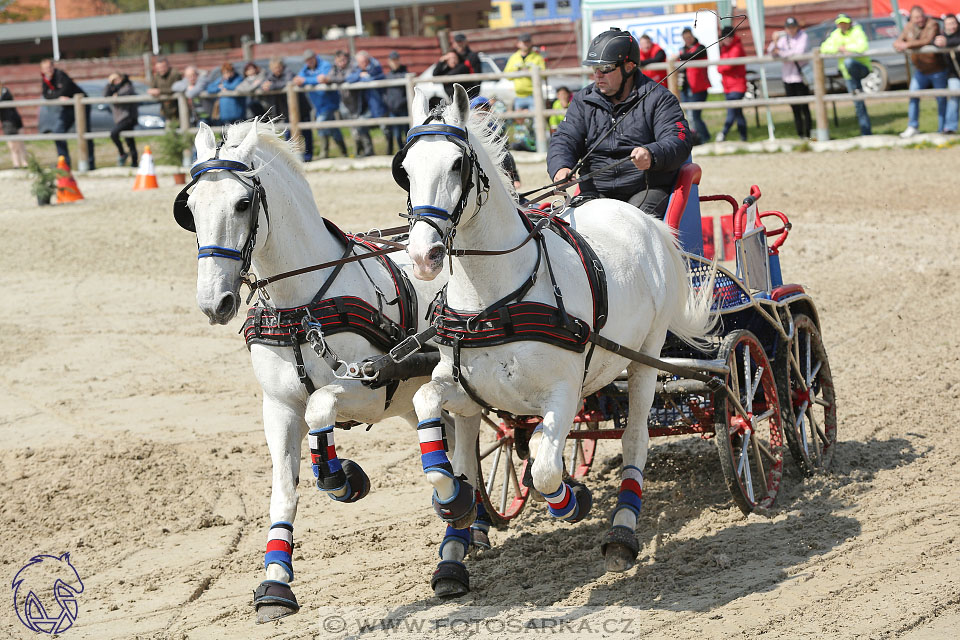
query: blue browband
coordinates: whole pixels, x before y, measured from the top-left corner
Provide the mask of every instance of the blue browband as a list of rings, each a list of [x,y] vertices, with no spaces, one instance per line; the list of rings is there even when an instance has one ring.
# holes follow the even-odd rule
[[[207,257],[221,257],[243,262],[243,255],[241,251],[215,245],[206,245],[198,248],[198,260]]]
[[[416,215],[439,218],[446,220],[450,218],[449,212],[445,209],[438,207],[427,205],[420,205],[412,207],[412,212]]]
[[[443,135],[457,138],[465,142],[467,141],[467,133],[465,129],[451,125],[440,123],[431,123],[414,127],[409,131],[406,139],[407,143],[417,137],[425,135]]]

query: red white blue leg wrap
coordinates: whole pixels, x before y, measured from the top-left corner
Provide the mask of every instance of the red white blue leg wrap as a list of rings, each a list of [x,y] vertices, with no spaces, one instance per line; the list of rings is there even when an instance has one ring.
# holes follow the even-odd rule
[[[312,467],[317,483],[317,487],[323,491],[332,491],[342,488],[346,482],[346,477],[340,460],[337,456],[334,441],[334,426],[332,425],[321,429],[309,431],[308,436]]]
[[[292,523],[280,521],[272,524],[269,531],[264,564],[266,569],[270,564],[278,564],[286,570],[292,581],[293,577],[292,560],[293,527]]]
[[[578,514],[576,498],[568,484],[562,482],[560,487],[556,492],[549,494],[542,494],[544,498],[548,503],[548,509],[551,515],[555,517],[567,520],[575,520]]]
[[[633,512],[636,517],[639,517],[642,504],[642,494],[643,472],[637,467],[632,465],[628,465],[624,467],[621,475],[622,479],[620,486],[618,497],[618,501],[613,511],[614,519],[620,509],[627,509]]]
[[[422,465],[424,472],[443,470],[452,476],[453,470],[446,454],[448,447],[445,435],[445,428],[440,418],[419,421],[417,431],[420,445]]]

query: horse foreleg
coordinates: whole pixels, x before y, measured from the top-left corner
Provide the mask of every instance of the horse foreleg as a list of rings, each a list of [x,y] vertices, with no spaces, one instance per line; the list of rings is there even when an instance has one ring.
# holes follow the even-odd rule
[[[601,545],[607,571],[624,571],[632,567],[638,554],[639,547],[635,534],[637,522],[641,507],[643,474],[648,454],[649,440],[648,417],[654,399],[657,373],[655,369],[637,364],[631,364],[628,368],[629,413],[627,426],[622,436],[623,465],[618,500],[613,512],[612,524]]]
[[[309,398],[305,414],[305,418],[309,427],[308,438],[312,466],[317,488],[327,493],[332,499],[342,502],[356,502],[369,494],[370,482],[360,465],[348,459],[340,459],[337,454],[334,439],[338,395],[345,392],[341,385],[329,385],[314,392]]]
[[[561,385],[552,390],[544,404],[543,421],[535,430],[530,442],[530,451],[534,458],[531,473],[533,485],[546,501],[551,515],[572,522],[577,522],[583,519],[592,507],[592,495],[585,485],[571,479],[563,480],[563,452],[566,439],[579,406],[579,386],[575,390],[567,385]]]
[[[262,623],[295,613],[300,609],[289,583],[293,578],[292,558],[293,538],[293,523],[296,515],[298,498],[296,491],[300,460],[300,445],[306,430],[306,425],[296,409],[265,394],[263,404],[264,431],[272,460],[272,489],[270,505],[271,526],[269,531],[264,563],[266,578],[255,591],[254,598],[258,622]]]

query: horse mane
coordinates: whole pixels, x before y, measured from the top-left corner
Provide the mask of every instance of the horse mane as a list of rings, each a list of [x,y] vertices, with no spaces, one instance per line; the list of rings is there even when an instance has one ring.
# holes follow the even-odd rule
[[[266,160],[267,164],[278,158],[284,160],[288,167],[300,176],[304,175],[303,165],[301,161],[301,143],[297,140],[284,140],[282,131],[275,126],[276,119],[267,119],[253,118],[253,119],[230,125],[224,132],[225,147],[235,147],[239,145],[252,127],[256,127],[258,139],[257,144],[258,148],[273,151],[272,157]],[[249,173],[254,176],[265,165],[261,165]]]
[[[477,140],[492,162],[497,176],[510,194],[514,197],[516,192],[511,178],[503,167],[503,160],[507,152],[506,145],[506,136],[498,134],[502,128],[502,119],[497,115],[475,109],[471,109],[466,127],[469,133]],[[447,122],[455,121],[456,115],[455,107],[449,104],[444,111],[444,118]]]

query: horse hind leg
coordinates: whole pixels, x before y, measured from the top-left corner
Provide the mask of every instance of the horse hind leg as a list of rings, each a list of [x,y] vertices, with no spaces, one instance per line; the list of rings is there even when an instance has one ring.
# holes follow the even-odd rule
[[[334,431],[337,412],[337,392],[327,386],[314,392],[309,399],[305,416],[307,423],[310,428],[308,434],[311,462],[317,488],[326,493],[335,501],[352,503],[358,501],[367,495],[370,489],[370,481],[360,465],[349,459],[340,459],[337,454],[334,439]]]
[[[635,532],[642,502],[643,471],[647,459],[649,443],[649,434],[647,425],[648,415],[654,399],[657,370],[634,363],[628,367],[629,413],[627,426],[622,436],[623,462],[618,500],[612,515],[612,524],[601,545],[607,571],[621,572],[630,569],[635,563],[639,550]]]
[[[254,603],[258,623],[264,623],[297,613],[299,605],[289,584],[293,579],[292,557],[293,541],[293,523],[296,515],[298,498],[297,490],[301,442],[307,428],[301,417],[294,409],[266,395],[263,402],[264,430],[272,461],[272,486],[270,506],[271,525],[268,534],[264,563],[266,578],[254,592]]]

